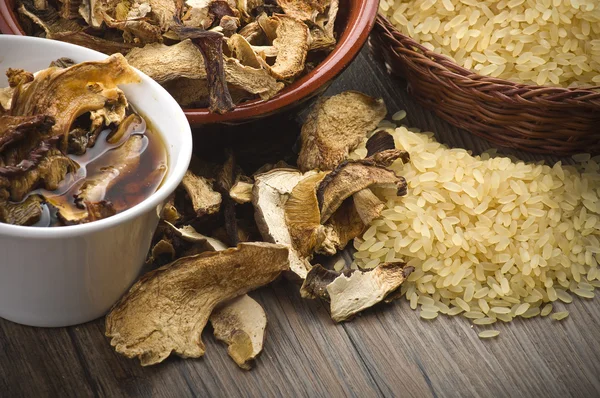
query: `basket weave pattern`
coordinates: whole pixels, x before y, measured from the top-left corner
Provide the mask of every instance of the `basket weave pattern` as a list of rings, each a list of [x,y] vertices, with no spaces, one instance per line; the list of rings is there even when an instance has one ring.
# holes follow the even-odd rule
[[[488,140],[496,145],[538,153],[562,156],[583,152],[600,153],[600,86],[587,89],[571,89],[520,84],[501,79],[479,75],[458,65],[445,56],[433,52],[401,33],[384,17],[379,15],[376,22],[372,44],[374,51],[383,56],[391,72],[406,78],[411,93],[421,105],[432,110],[443,119],[456,126]]]

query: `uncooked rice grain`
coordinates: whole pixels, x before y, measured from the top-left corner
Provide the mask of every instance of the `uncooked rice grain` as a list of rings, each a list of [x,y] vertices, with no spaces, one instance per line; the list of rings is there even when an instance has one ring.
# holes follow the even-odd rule
[[[481,332],[477,335],[481,338],[490,338],[498,336],[500,333],[499,331],[495,330],[487,330],[482,332]]]
[[[440,313],[451,316],[460,314],[478,325],[490,324],[499,320],[508,322],[517,317],[526,318],[550,315],[553,302],[571,303],[573,295],[587,299],[595,297],[595,289],[600,287],[598,264],[600,260],[600,156],[581,155],[574,157],[575,165],[529,163],[498,156],[493,149],[475,157],[461,148],[450,149],[434,140],[432,133],[422,133],[402,127],[386,129],[393,136],[397,147],[407,150],[411,156],[411,163],[396,162],[390,167],[394,172],[405,177],[408,185],[408,196],[398,197],[394,187],[375,188],[374,192],[386,203],[382,214],[355,243],[355,267],[368,269],[390,260],[405,262],[415,270],[400,288],[413,309],[421,308],[421,316],[431,320]],[[349,156],[354,159],[364,157],[364,143]],[[560,318],[564,313],[553,313]]]
[[[560,312],[558,312],[551,315],[551,318],[555,320],[559,321],[568,317],[569,313],[570,312],[564,311]]]
[[[570,87],[591,86],[600,84],[600,3],[596,0],[565,0],[552,2],[548,0],[480,0],[476,1],[458,0],[380,0],[379,9],[402,33],[411,37],[428,49],[447,56],[462,66],[483,75],[531,84]]]

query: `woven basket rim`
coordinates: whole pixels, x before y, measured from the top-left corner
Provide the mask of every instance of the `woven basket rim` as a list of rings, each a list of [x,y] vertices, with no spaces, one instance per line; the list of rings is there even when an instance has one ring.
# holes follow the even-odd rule
[[[523,97],[527,97],[527,92],[536,90],[536,95],[545,95],[544,99],[548,101],[562,101],[565,94],[569,96],[577,95],[579,100],[585,100],[588,95],[592,99],[600,99],[600,85],[591,85],[588,87],[566,87],[544,86],[515,82],[504,79],[480,75],[475,71],[467,69],[459,65],[445,55],[433,51],[428,49],[414,39],[398,30],[389,19],[380,13],[377,14],[376,24],[380,27],[389,35],[396,38],[400,38],[403,43],[407,46],[416,48],[421,54],[424,57],[432,60],[432,66],[461,76],[461,78],[471,81],[475,85],[493,85],[502,86],[504,91],[508,86],[511,87]]]

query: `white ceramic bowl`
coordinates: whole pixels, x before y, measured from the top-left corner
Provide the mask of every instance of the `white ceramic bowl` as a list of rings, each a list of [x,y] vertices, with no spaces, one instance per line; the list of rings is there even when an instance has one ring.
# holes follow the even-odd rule
[[[141,114],[149,118],[167,146],[169,169],[165,181],[158,191],[136,206],[112,217],[83,225],[49,228],[15,226],[0,223],[0,317],[26,325],[52,327],[72,325],[89,321],[104,315],[137,278],[143,264],[165,200],[178,186],[190,162],[192,150],[192,139],[190,127],[181,108],[162,87],[138,70],[142,83],[121,86],[128,99]],[[8,86],[4,71],[9,67],[21,68],[34,72],[48,67],[51,61],[61,57],[68,57],[78,62],[105,59],[104,54],[71,44],[40,38],[0,35],[0,87]]]

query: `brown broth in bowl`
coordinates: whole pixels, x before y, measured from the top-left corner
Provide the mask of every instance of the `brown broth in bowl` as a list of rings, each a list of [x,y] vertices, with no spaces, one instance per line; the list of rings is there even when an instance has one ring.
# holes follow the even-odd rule
[[[117,126],[112,126],[101,131],[95,138],[94,143],[81,154],[66,153],[67,157],[78,165],[78,169],[67,174],[56,190],[38,189],[32,190],[22,202],[8,202],[7,206],[19,206],[34,198],[40,201],[41,212],[38,221],[29,225],[40,227],[47,227],[71,225],[85,223],[112,216],[135,206],[150,196],[160,187],[167,172],[167,151],[161,136],[144,118],[130,110],[127,117],[131,117],[133,121],[125,128],[121,129]],[[90,193],[89,197],[82,197],[83,192]],[[67,152],[73,152],[72,148]]]
[[[141,150],[139,156],[139,164],[134,168],[123,173],[111,187],[105,190],[105,194],[102,200],[112,205],[116,214],[133,207],[152,195],[161,186],[167,171],[167,153],[162,138],[144,118],[140,116],[140,122],[132,125],[124,135],[130,137],[137,136],[141,138]],[[61,207],[66,206],[81,210],[84,205],[77,200],[78,193],[84,185],[95,177],[102,176],[107,168],[114,167],[113,154],[124,147],[126,139],[111,145],[106,141],[117,128],[103,130],[99,135],[95,145],[87,150],[83,155],[69,155],[69,157],[80,165],[80,169],[75,173],[68,175],[59,189],[51,192],[42,190],[36,192],[48,200],[42,205],[42,217],[34,226],[44,227],[69,225],[73,224],[59,215]]]

